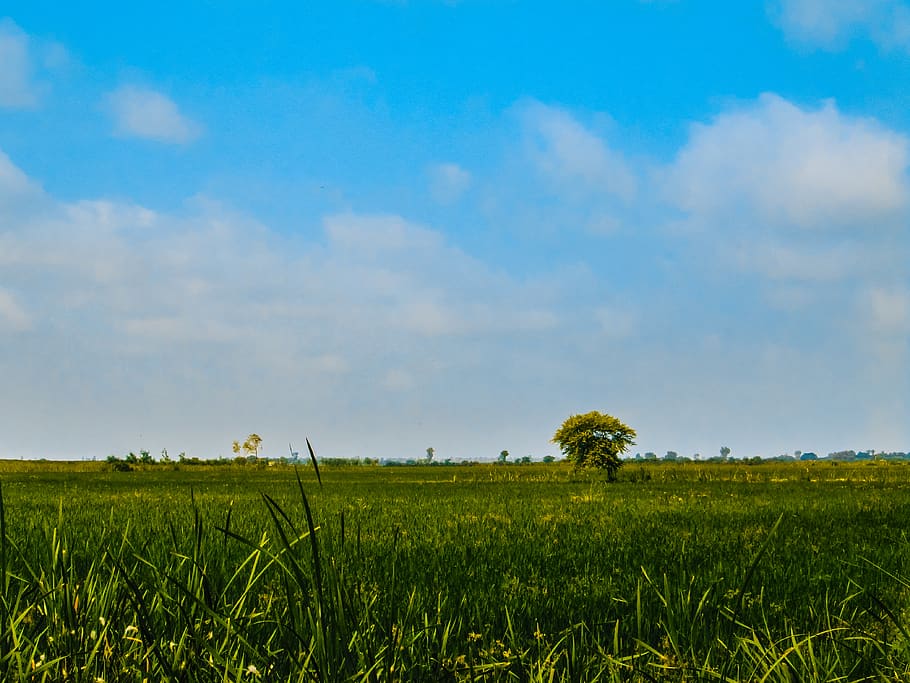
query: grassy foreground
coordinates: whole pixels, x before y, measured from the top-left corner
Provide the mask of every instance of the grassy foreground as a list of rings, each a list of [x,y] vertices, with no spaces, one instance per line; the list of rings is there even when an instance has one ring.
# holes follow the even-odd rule
[[[322,469],[321,486],[311,468],[203,467],[158,466],[116,473],[103,463],[0,463],[0,681],[414,681],[509,680],[522,681],[760,681],[907,680],[910,675],[910,549],[910,467],[902,464],[627,465],[616,484],[574,474],[563,465]]]

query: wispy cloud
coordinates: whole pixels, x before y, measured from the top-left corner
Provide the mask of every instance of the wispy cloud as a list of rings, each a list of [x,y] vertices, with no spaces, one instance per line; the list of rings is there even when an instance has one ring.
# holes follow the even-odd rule
[[[3,66],[0,70],[0,106],[13,108],[34,106],[38,99],[36,87],[32,80],[33,70],[28,48],[28,36],[14,24],[8,20],[2,20],[0,24],[0,62]]]
[[[2,150],[0,150],[0,203],[19,197],[36,189],[36,185],[30,181],[28,177],[16,166]]]
[[[591,115],[522,98],[506,111],[505,120],[509,125],[500,150],[491,150],[484,164],[473,170],[469,200],[476,200],[486,220],[501,230],[509,230],[525,238],[550,240],[563,235],[571,242],[585,238],[610,239],[637,232],[646,224],[641,215],[652,211],[653,204],[641,190],[648,182],[641,159],[629,157],[610,142],[623,136],[620,127],[604,111]]]
[[[910,289],[904,286],[885,287],[881,286],[870,289],[867,293],[865,304],[869,313],[870,321],[876,331],[880,333],[902,335],[906,344],[907,337],[910,333]]]
[[[560,190],[573,194],[604,193],[630,201],[635,195],[637,188],[637,178],[622,154],[609,147],[603,137],[586,127],[574,116],[566,110],[531,100],[519,105],[519,114],[524,124],[530,155],[538,170]]]
[[[174,144],[186,144],[197,138],[201,132],[201,126],[183,114],[174,101],[159,91],[134,85],[125,85],[107,95],[106,104],[114,120],[116,136],[134,137]]]
[[[910,5],[904,0],[780,0],[775,4],[770,6],[773,16],[787,35],[797,41],[830,49],[840,48],[853,35],[865,35],[886,48],[901,48],[910,51]]]
[[[430,167],[428,171],[431,195],[438,202],[442,204],[451,204],[457,202],[471,186],[472,178],[471,173],[455,163],[440,163]]]
[[[31,328],[31,319],[15,295],[10,291],[0,288],[0,331],[8,330],[14,332],[22,332]]]
[[[65,64],[69,60],[66,50],[59,44],[33,38],[12,21],[8,19],[0,19],[0,108],[33,108],[39,105],[43,94],[47,91],[47,84],[40,77],[48,72]]]
[[[744,272],[757,273],[773,281],[786,281],[792,283],[826,283],[850,277],[857,269],[875,267],[875,254],[869,254],[855,244],[815,242],[807,244],[787,241],[766,241],[759,237],[748,240],[743,240],[735,250],[731,250],[731,265],[738,267]]]

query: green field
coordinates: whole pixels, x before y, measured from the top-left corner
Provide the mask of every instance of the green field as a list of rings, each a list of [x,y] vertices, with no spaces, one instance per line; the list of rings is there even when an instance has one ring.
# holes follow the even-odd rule
[[[907,680],[910,675],[910,465],[884,463],[628,464],[614,484],[573,472],[565,464],[322,468],[320,484],[312,467],[156,465],[120,473],[104,463],[1,462],[2,510],[0,554],[0,681],[149,681],[720,680],[778,681]]]

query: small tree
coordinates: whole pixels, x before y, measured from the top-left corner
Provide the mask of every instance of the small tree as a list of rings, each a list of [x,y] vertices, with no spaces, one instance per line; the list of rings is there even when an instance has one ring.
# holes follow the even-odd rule
[[[428,447],[426,450],[426,462],[430,464],[433,460],[435,453],[435,449],[432,447]]]
[[[726,446],[722,446],[720,449],[720,455],[722,459],[726,460],[730,456],[731,450],[730,448]]]
[[[258,458],[258,454],[261,446],[262,439],[258,434],[252,433],[247,437],[246,441],[242,444],[235,440],[232,445],[233,452],[239,455],[241,450],[249,457]]]
[[[585,414],[573,415],[567,418],[551,440],[560,446],[568,461],[573,462],[576,468],[584,468],[591,467],[605,470],[610,481],[615,481],[617,469],[623,464],[619,456],[634,442],[636,432],[613,416],[594,411]]]
[[[500,453],[497,461],[502,464],[505,464],[510,454],[509,454],[508,450],[504,450],[500,452]]]

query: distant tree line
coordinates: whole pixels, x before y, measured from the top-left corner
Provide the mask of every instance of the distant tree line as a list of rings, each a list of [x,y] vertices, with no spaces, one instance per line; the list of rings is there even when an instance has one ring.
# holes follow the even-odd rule
[[[889,452],[869,450],[863,451],[846,450],[832,452],[825,456],[820,456],[813,452],[795,451],[791,454],[786,453],[771,457],[765,457],[757,456],[739,459],[730,457],[730,449],[722,446],[720,455],[706,458],[697,453],[690,457],[681,456],[675,451],[667,451],[665,455],[660,457],[654,452],[637,453],[632,457],[638,461],[691,462],[707,463],[738,462],[750,464],[756,464],[764,462],[826,461],[846,462],[883,460],[892,461],[910,460],[910,452],[893,451]]]
[[[743,458],[732,458],[730,449],[722,446],[718,455],[706,458],[697,453],[690,456],[682,456],[676,451],[668,450],[662,457],[653,452],[637,453],[629,459],[637,461],[676,463],[714,463],[735,462],[749,465],[773,462],[820,461],[846,462],[875,461],[910,461],[910,452],[895,451],[891,452],[868,450],[863,451],[845,450],[832,452],[823,457],[813,452],[796,451],[766,458],[758,456]],[[229,458],[202,459],[188,456],[183,452],[172,458],[166,449],[162,450],[160,457],[156,458],[148,450],[142,449],[137,453],[131,452],[121,457],[110,455],[106,460],[116,471],[130,471],[136,468],[160,465],[175,467],[182,466],[243,466],[264,467],[280,465],[309,465],[309,459],[302,459],[292,450],[290,457],[269,458],[250,453]],[[320,466],[406,467],[410,466],[457,467],[490,464],[492,460],[458,459],[436,459],[434,448],[428,448],[424,458],[361,458],[321,457],[317,459]],[[531,455],[511,459],[508,450],[502,450],[492,464],[502,466],[523,466],[534,462],[551,463],[563,461],[549,454],[536,461]]]

